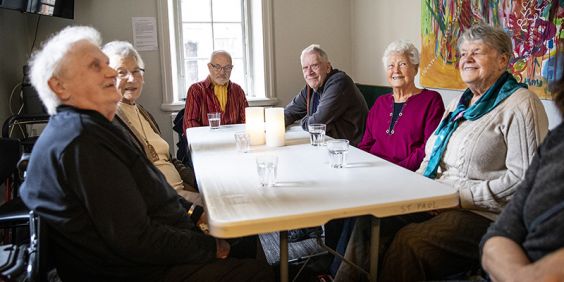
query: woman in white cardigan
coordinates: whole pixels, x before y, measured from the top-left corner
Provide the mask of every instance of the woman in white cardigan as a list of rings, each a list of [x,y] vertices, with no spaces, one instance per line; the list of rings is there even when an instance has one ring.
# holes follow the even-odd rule
[[[379,281],[414,281],[447,279],[471,269],[479,268],[479,242],[489,226],[511,198],[518,183],[522,180],[536,150],[548,132],[548,120],[542,104],[538,97],[516,81],[507,69],[512,53],[511,39],[502,29],[484,25],[475,25],[463,33],[458,44],[460,55],[459,68],[462,79],[469,88],[447,108],[446,113],[434,134],[428,140],[426,146],[426,156],[417,172],[456,188],[459,192],[460,204],[459,208],[402,216],[382,220],[382,237],[392,238],[381,245],[382,255]],[[337,274],[337,280],[364,279],[343,263]],[[370,223],[364,220],[362,226],[356,225],[351,241],[366,242],[366,233]],[[352,247],[345,255],[358,261],[366,253],[366,247]]]

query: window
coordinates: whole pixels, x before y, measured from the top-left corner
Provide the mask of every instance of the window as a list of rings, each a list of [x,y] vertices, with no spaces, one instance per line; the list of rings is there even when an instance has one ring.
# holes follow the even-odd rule
[[[191,84],[205,79],[209,72],[207,66],[211,52],[220,49],[228,51],[232,57],[234,68],[230,78],[244,89],[250,104],[274,104],[273,85],[271,65],[271,0],[159,0],[159,7],[161,42],[161,55],[163,79],[163,110],[179,110],[184,104],[187,90]]]

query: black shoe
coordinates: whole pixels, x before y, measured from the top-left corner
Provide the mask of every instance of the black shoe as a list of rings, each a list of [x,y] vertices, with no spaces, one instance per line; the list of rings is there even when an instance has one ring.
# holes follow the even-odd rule
[[[316,238],[321,236],[323,232],[321,226],[316,226],[318,227],[313,227],[300,229],[290,230],[288,232],[288,242],[293,243],[313,238]]]

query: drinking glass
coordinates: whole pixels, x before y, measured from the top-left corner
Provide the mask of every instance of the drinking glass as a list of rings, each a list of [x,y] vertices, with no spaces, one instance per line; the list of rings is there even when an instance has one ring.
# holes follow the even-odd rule
[[[309,124],[308,126],[308,130],[310,134],[310,142],[312,146],[323,146],[325,142],[324,143],[325,139],[326,125],[324,124]]]
[[[330,140],[326,142],[327,148],[329,153],[330,161],[330,166],[333,168],[343,168],[346,164],[346,155],[349,149],[349,141],[345,139],[333,139],[335,140]]]
[[[209,123],[210,129],[216,129],[220,128],[221,122],[221,113],[219,112],[212,112],[214,113],[209,113],[207,114]]]
[[[248,133],[241,131],[243,132],[239,132],[235,133],[234,137],[235,137],[237,149],[238,152],[247,153],[250,149],[250,136]]]
[[[260,186],[263,187],[272,187],[275,185],[277,172],[278,158],[276,155],[260,155],[256,157],[257,170]]]

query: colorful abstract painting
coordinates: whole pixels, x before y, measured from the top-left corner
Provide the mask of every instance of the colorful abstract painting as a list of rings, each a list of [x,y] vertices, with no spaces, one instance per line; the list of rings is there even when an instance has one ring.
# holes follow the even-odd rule
[[[474,24],[481,22],[503,27],[512,37],[514,49],[514,58],[510,61],[509,71],[521,82],[529,84],[529,89],[536,93],[541,99],[550,99],[551,95],[548,88],[549,83],[561,75],[564,65],[564,0],[422,0],[422,29],[421,72],[420,81],[423,86],[436,88],[465,89],[465,84],[461,81],[458,70],[457,42],[460,35],[468,28]]]

